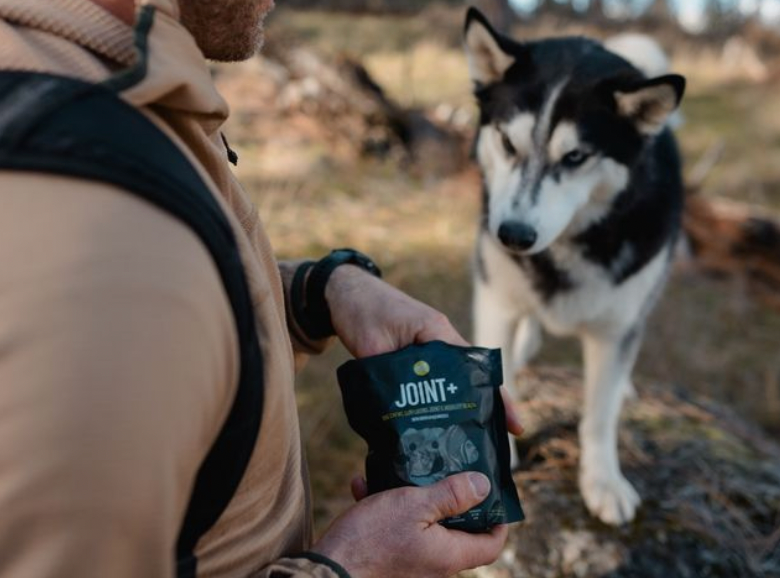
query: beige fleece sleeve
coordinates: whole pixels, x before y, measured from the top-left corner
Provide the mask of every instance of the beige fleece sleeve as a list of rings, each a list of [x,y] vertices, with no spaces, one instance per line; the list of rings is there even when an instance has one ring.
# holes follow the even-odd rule
[[[187,227],[136,197],[104,185],[63,178],[0,172],[0,440],[0,577],[33,578],[61,577],[164,578],[174,577],[174,547],[196,471],[230,408],[237,375],[237,350],[231,310],[214,265],[205,249]]]

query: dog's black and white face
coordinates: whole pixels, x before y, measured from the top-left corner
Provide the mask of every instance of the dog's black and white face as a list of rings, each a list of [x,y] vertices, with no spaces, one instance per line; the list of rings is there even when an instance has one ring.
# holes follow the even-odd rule
[[[561,38],[521,44],[496,34],[478,10],[469,10],[464,36],[470,71],[480,109],[477,155],[485,181],[484,227],[511,252],[528,255],[541,252],[562,236],[574,235],[605,216],[614,199],[629,183],[631,172],[648,141],[664,129],[666,121],[679,104],[686,83],[680,75],[669,75],[648,79],[626,61],[594,41],[583,38]]]

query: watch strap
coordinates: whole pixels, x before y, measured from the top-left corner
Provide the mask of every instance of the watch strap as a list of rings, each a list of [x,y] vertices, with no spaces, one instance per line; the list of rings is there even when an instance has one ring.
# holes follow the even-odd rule
[[[305,261],[296,268],[290,287],[290,307],[294,321],[293,330],[295,324],[308,338],[308,333],[306,325],[305,296],[305,290],[306,280],[310,271],[314,265],[316,261]]]
[[[306,262],[300,266],[296,272],[291,289],[291,298],[293,302],[293,313],[297,323],[310,339],[317,340],[336,335],[332,322],[330,310],[325,295],[325,289],[330,277],[337,267],[346,264],[354,265],[377,277],[381,277],[381,271],[371,259],[365,255],[352,249],[345,248],[335,250],[322,259],[316,262]]]

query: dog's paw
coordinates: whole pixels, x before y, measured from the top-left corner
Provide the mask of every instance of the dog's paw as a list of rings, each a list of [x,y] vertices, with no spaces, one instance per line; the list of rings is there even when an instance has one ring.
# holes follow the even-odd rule
[[[580,477],[580,490],[586,505],[591,514],[598,518],[604,523],[615,526],[629,522],[634,519],[637,508],[642,501],[633,486],[619,473],[615,475],[600,474],[591,475],[585,474]]]
[[[624,401],[632,401],[638,399],[638,394],[633,382],[629,380],[624,389]]]

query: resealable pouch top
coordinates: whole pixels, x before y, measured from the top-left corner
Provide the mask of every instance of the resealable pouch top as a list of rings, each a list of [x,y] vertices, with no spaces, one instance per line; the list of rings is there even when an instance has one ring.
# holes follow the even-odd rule
[[[407,485],[425,486],[462,471],[480,471],[491,480],[491,492],[482,503],[465,513],[440,521],[445,527],[473,532],[483,532],[498,524],[522,521],[524,516],[510,470],[510,458],[504,405],[499,388],[503,381],[500,350],[471,347],[459,347],[437,341],[419,345],[412,345],[396,352],[346,362],[337,371],[349,424],[368,444],[366,475],[369,494]]]

